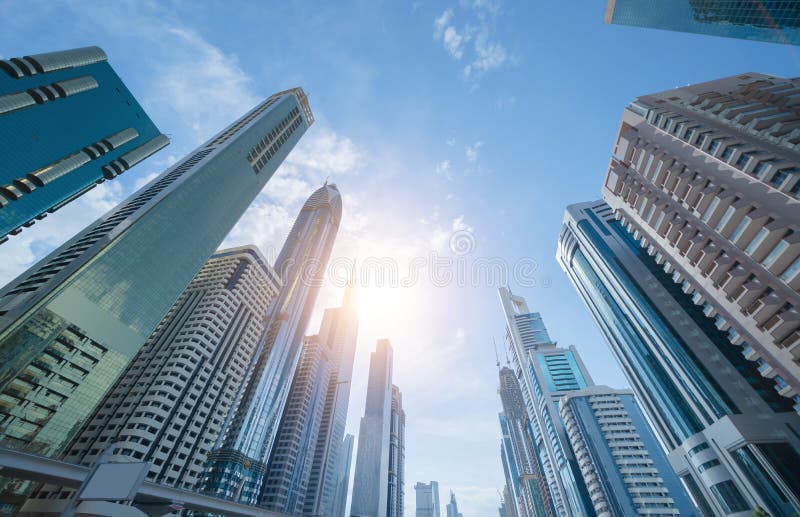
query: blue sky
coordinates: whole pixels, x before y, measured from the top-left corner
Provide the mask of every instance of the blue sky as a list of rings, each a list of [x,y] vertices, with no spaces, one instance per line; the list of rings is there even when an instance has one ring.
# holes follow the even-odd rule
[[[0,56],[8,57],[97,44],[162,131],[172,138],[171,146],[114,182],[107,183],[1,246],[0,282],[10,279],[270,93],[298,85],[306,89],[317,121],[227,239],[226,244],[257,243],[273,259],[305,197],[329,176],[344,194],[344,217],[334,257],[393,257],[401,276],[415,257],[448,259],[471,267],[480,258],[536,266],[523,283],[507,280],[544,318],[554,340],[577,346],[597,382],[624,387],[625,381],[593,324],[553,257],[565,205],[597,198],[622,109],[635,96],[748,71],[795,77],[800,66],[797,48],[777,45],[602,24],[604,2],[597,0],[566,8],[564,2],[506,2],[486,0],[439,2],[194,2],[59,2],[0,0]],[[360,336],[348,427],[355,433],[363,408],[368,358],[377,338],[388,337],[395,347],[395,381],[403,391],[407,417],[406,515],[413,515],[415,481],[439,480],[443,499],[454,489],[465,517],[493,517],[503,482],[499,456],[497,379],[492,339],[502,340],[503,324],[496,293],[502,277],[462,283],[431,281],[428,269],[410,287],[376,287],[377,279],[365,278]],[[320,308],[337,304],[342,292],[331,284],[321,293]],[[449,249],[452,236],[468,238],[469,253],[457,256]]]

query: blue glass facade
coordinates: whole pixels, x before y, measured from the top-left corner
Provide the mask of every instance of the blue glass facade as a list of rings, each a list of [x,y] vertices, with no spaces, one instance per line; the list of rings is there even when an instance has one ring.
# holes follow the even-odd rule
[[[94,407],[202,266],[206,262],[312,121],[301,89],[276,94],[174,166],[0,290],[0,397],[10,403],[0,404],[0,445],[47,454],[58,454],[91,413]],[[249,158],[268,137],[279,143],[279,151],[257,172]]]
[[[617,221],[605,203],[584,203],[568,207],[559,243],[558,259],[594,317],[626,375],[661,442],[669,452],[669,463],[680,473],[702,508],[711,507],[717,513],[744,506],[750,509],[771,504],[777,515],[792,515],[769,501],[775,498],[758,485],[759,472],[745,473],[746,455],[734,452],[744,443],[766,441],[783,443],[787,455],[797,455],[800,420],[791,408],[791,400],[778,396],[774,380],[758,375],[756,363],[745,359],[739,346],[731,344],[728,334],[717,327],[701,305],[697,305],[658,261],[655,253],[651,256],[623,221]],[[785,508],[800,509],[800,504],[791,486],[793,475],[779,470],[776,464],[764,454],[758,454],[759,465],[770,472],[770,481],[784,499]]]
[[[770,0],[748,1],[713,0],[609,0],[605,20],[610,23],[676,31],[787,44],[800,45],[800,0]]]
[[[162,135],[109,64],[103,51],[96,47],[72,50],[0,61],[0,154],[3,158],[3,166],[0,170],[0,239],[5,240],[8,233],[15,233],[104,181],[111,179],[168,144],[168,138]]]

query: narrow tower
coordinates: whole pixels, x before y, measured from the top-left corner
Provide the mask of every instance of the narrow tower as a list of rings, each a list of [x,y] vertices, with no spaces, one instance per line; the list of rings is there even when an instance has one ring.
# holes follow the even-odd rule
[[[361,419],[352,496],[351,517],[386,517],[389,504],[389,473],[392,395],[392,347],[387,339],[377,341],[376,351],[371,354],[365,411],[363,419]]]
[[[266,468],[299,358],[303,340],[341,220],[342,206],[339,191],[334,184],[325,184],[311,195],[302,208],[274,266],[282,280],[283,286],[278,296],[267,311],[265,331],[261,337],[256,355],[248,373],[249,381],[225,432],[217,447],[211,454],[199,487],[202,492],[248,504],[257,504],[263,485]]]

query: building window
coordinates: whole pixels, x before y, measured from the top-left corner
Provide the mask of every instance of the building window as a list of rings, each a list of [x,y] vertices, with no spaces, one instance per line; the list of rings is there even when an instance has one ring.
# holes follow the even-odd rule
[[[698,466],[698,471],[702,473],[703,472],[707,470],[716,466],[720,465],[720,463],[718,459],[712,459],[712,460],[705,462]]]
[[[735,243],[749,224],[752,220],[746,215],[742,220],[737,226],[732,233],[729,240]]]
[[[745,249],[745,252],[750,255],[751,255],[765,239],[769,232],[766,227],[761,227],[759,231]]]
[[[688,451],[688,455],[691,457],[698,453],[699,452],[709,449],[710,447],[707,442],[704,442],[692,448]]]
[[[723,161],[727,162],[732,156],[735,150],[741,146],[735,145],[728,145],[721,155],[720,159]]]
[[[711,487],[711,491],[719,504],[722,508],[726,515],[746,511],[751,509],[746,501],[732,480],[726,480]]]
[[[732,216],[735,211],[734,206],[729,206],[723,216],[716,225],[715,230],[719,231],[725,226]]]
[[[714,154],[719,148],[721,146],[721,142],[726,139],[724,136],[723,138],[719,138],[712,140],[711,144],[709,146],[708,150],[708,154],[712,155],[713,156]]]
[[[762,261],[762,265],[766,268],[770,268],[778,258],[789,246],[788,242],[784,239],[779,242],[772,250]]]
[[[747,153],[742,153],[738,158],[735,163],[735,165],[738,169],[743,170],[751,159],[752,155]]]
[[[776,161],[773,159],[769,159],[765,160],[760,160],[753,170],[753,174],[757,176],[760,179],[762,179],[766,173],[767,170],[770,165]]]
[[[797,275],[800,271],[800,257],[797,257],[792,263],[780,276],[781,280],[787,283],[791,282]]]

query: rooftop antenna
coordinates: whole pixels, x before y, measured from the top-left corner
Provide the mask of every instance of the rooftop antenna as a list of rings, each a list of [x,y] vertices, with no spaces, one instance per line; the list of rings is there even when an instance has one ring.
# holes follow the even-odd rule
[[[324,185],[322,186],[327,186],[329,179],[330,175],[326,176],[326,178],[324,182]]]

